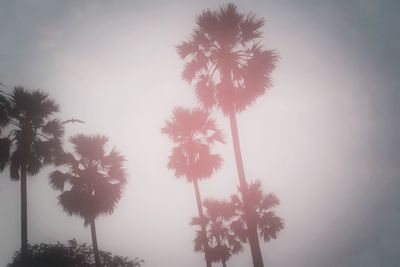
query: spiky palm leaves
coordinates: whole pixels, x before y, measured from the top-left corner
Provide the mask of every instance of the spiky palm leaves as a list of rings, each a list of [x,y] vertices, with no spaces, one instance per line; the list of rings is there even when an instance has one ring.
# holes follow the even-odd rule
[[[173,118],[167,121],[165,126],[162,130],[162,133],[167,134],[175,145],[169,158],[168,168],[174,170],[176,177],[186,176],[187,181],[191,182],[209,177],[221,166],[222,160],[219,154],[211,153],[211,146],[217,142],[224,143],[222,133],[217,127],[215,121],[211,119],[208,112],[197,108],[192,110],[179,107],[173,109]]]
[[[7,136],[0,139],[1,152],[0,155],[0,168],[2,172],[7,164],[10,163],[10,175],[12,180],[20,180],[21,167],[26,167],[27,174],[32,175],[37,174],[42,167],[54,162],[54,157],[61,149],[61,139],[63,135],[63,128],[61,122],[57,119],[48,119],[51,115],[59,111],[59,105],[44,92],[38,90],[34,91],[27,90],[22,87],[15,87],[11,93],[0,92],[0,126],[5,130],[9,130]],[[12,147],[13,143],[16,146]]]
[[[200,225],[204,223],[206,227],[207,237],[207,241],[210,245],[210,251],[209,256],[212,262],[222,262],[223,266],[226,266],[226,261],[228,261],[233,254],[239,253],[242,249],[241,239],[234,233],[230,227],[230,223],[236,217],[236,211],[234,206],[229,202],[212,199],[206,199],[203,203],[205,210],[204,219],[197,217],[193,217],[191,224],[194,225]],[[204,234],[200,231],[198,231],[194,242],[194,250],[197,252],[204,251]]]
[[[59,170],[53,171],[50,175],[50,183],[53,188],[62,192],[58,197],[59,203],[68,215],[75,215],[84,219],[84,226],[90,224],[92,233],[92,240],[95,253],[95,258],[97,263],[99,262],[98,255],[97,241],[95,227],[95,220],[98,216],[106,214],[111,214],[114,210],[122,195],[122,191],[126,181],[126,173],[123,166],[124,158],[121,154],[114,149],[107,153],[105,147],[108,141],[107,137],[99,135],[88,136],[88,135],[79,134],[70,138],[70,141],[73,146],[73,153],[63,153],[59,159],[58,164],[66,166],[68,169],[65,173]]]
[[[216,11],[206,10],[196,17],[196,25],[189,39],[180,43],[177,47],[179,55],[187,61],[182,75],[185,80],[195,84],[195,93],[198,100],[204,107],[209,108],[215,106],[228,115],[232,109],[236,112],[243,110],[266,91],[271,85],[271,74],[278,59],[277,53],[273,50],[266,50],[260,43],[262,36],[261,29],[265,22],[251,13],[245,15],[238,12],[235,4],[229,4]]]
[[[206,240],[210,246],[210,251],[209,256],[212,262],[216,262],[221,261],[224,267],[231,256],[238,253],[242,250],[242,243],[248,242],[248,232],[246,228],[246,223],[242,198],[241,193],[231,196],[231,201],[224,201],[213,199],[207,199],[202,203],[205,208],[205,212],[203,219],[196,217],[192,217],[192,225],[199,225],[204,224],[207,233]],[[277,234],[284,228],[284,223],[282,219],[276,215],[273,209],[279,204],[279,200],[275,194],[265,194],[262,189],[261,181],[257,181],[249,184],[248,195],[248,199],[254,221],[256,222],[259,235],[266,242],[277,238]],[[195,252],[204,251],[204,235],[200,229],[197,233],[194,243]]]
[[[277,238],[277,234],[284,228],[284,224],[283,219],[276,215],[273,209],[280,204],[278,197],[274,193],[266,194],[263,191],[261,181],[257,181],[249,184],[248,194],[247,198],[250,208],[252,217],[255,220],[260,237],[266,242]],[[231,202],[235,209],[237,214],[236,218],[231,225],[232,229],[241,240],[247,241],[247,233],[245,219],[243,202],[241,193],[231,196]]]
[[[187,109],[178,107],[173,110],[173,117],[166,121],[166,126],[162,129],[162,133],[167,134],[175,145],[169,158],[168,164],[168,168],[174,170],[176,177],[185,176],[188,182],[192,182],[194,187],[199,218],[203,218],[203,212],[201,202],[201,197],[198,182],[201,179],[209,178],[221,165],[222,159],[219,154],[212,153],[211,146],[217,142],[222,143],[224,142],[221,131],[218,129],[214,120],[210,118],[209,112],[197,108],[193,109]],[[211,267],[211,262],[208,256],[208,243],[203,243],[204,247],[206,266]],[[205,233],[204,225],[201,224],[202,232]],[[204,236],[202,240],[207,240]]]
[[[36,175],[42,167],[54,162],[55,157],[61,150],[61,140],[63,133],[63,129],[62,125],[58,119],[50,118],[53,114],[59,111],[59,105],[46,93],[39,90],[31,91],[21,87],[14,87],[10,94],[0,90],[0,125],[1,129],[0,148],[0,171],[3,171],[8,164],[9,166],[11,180],[21,180],[21,251],[22,255],[26,255],[27,245],[27,204],[26,181],[27,175]],[[8,130],[8,134],[4,133]]]
[[[196,25],[189,39],[180,43],[177,47],[178,53],[186,63],[182,76],[188,82],[195,85],[195,94],[199,103],[207,109],[216,107],[222,111],[224,115],[228,116],[230,121],[232,137],[240,185],[243,193],[248,187],[245,175],[241,153],[236,117],[236,113],[244,110],[271,87],[271,74],[278,60],[278,54],[273,50],[265,50],[260,43],[262,35],[261,29],[264,24],[264,20],[258,18],[252,13],[245,15],[238,12],[235,4],[228,4],[215,11],[206,10],[196,17]],[[246,213],[250,248],[252,253],[254,267],[264,267],[255,222],[251,221],[247,211],[247,202],[244,197],[244,209]]]

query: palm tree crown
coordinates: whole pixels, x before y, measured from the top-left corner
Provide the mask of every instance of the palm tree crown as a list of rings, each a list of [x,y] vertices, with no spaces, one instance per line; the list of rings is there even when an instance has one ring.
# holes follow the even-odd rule
[[[213,263],[221,261],[225,266],[225,262],[229,260],[232,255],[240,252],[243,249],[240,238],[234,233],[230,227],[231,221],[235,218],[236,212],[235,206],[233,206],[230,202],[213,199],[207,199],[203,201],[203,206],[205,207],[204,222],[206,227],[208,243],[210,244],[210,257]],[[204,244],[202,232],[198,230],[194,243],[194,249],[196,252],[204,250]],[[202,221],[199,217],[193,217],[191,224],[194,225],[201,225]]]
[[[263,191],[261,181],[256,181],[249,184],[247,195],[247,199],[250,211],[250,216],[255,220],[259,234],[263,239],[266,242],[277,238],[277,234],[284,228],[284,221],[274,213],[273,208],[280,204],[278,197],[274,193],[266,194]],[[232,223],[232,228],[237,235],[243,240],[247,240],[247,233],[245,221],[245,217],[243,203],[241,196],[243,194],[236,194],[231,197],[232,205],[236,208],[237,218]]]
[[[0,170],[3,171],[7,164],[10,164],[10,176],[12,180],[19,180],[22,166],[26,169],[27,174],[34,175],[38,173],[42,167],[53,162],[57,153],[61,150],[61,140],[64,130],[61,122],[57,119],[50,119],[51,115],[59,111],[59,107],[57,103],[44,92],[39,90],[33,91],[29,91],[22,87],[15,87],[10,94],[0,90],[0,127],[10,130],[7,136],[0,139]]]
[[[215,106],[221,109],[223,113],[227,115],[232,111],[238,112],[243,110],[257,98],[265,93],[266,89],[271,88],[271,74],[278,59],[277,53],[273,50],[267,50],[259,43],[262,36],[261,29],[265,22],[263,18],[258,18],[252,13],[245,15],[238,12],[235,4],[228,4],[216,11],[206,10],[196,17],[196,25],[189,39],[180,43],[176,48],[181,58],[187,60],[182,76],[187,82],[195,84],[195,93],[198,100],[206,109]]]
[[[73,153],[64,153],[59,159],[58,164],[67,166],[69,171],[63,172],[58,170],[54,171],[50,174],[50,183],[54,189],[62,191],[62,194],[58,198],[61,205],[68,215],[76,215],[82,217],[85,221],[85,226],[101,214],[111,214],[122,195],[122,191],[126,181],[126,173],[123,166],[124,158],[119,152],[113,149],[107,154],[105,150],[105,146],[108,141],[107,137],[99,135],[88,136],[81,133],[70,138],[73,148]]]
[[[212,153],[210,146],[217,142],[224,143],[222,132],[217,127],[215,121],[211,119],[207,111],[196,108],[192,110],[179,107],[173,109],[173,115],[172,119],[166,122],[166,126],[162,129],[162,133],[167,134],[176,146],[172,149],[172,153],[169,157],[168,168],[173,169],[177,177],[185,176],[189,182],[196,180],[210,177],[214,171],[221,167],[222,159],[219,154]]]

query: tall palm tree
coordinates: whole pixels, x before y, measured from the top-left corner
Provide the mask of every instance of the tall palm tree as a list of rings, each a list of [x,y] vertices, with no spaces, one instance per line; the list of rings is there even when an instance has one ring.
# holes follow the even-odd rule
[[[277,234],[284,228],[284,221],[278,216],[274,212],[273,208],[280,204],[278,197],[274,193],[265,194],[263,191],[261,181],[256,181],[249,184],[247,201],[251,211],[250,215],[256,223],[258,232],[265,242],[269,241],[277,238]],[[241,193],[231,196],[231,203],[234,208],[235,206],[236,214],[231,224],[231,228],[240,239],[247,242],[247,231],[246,227],[243,201]]]
[[[108,154],[105,147],[108,141],[107,137],[100,135],[87,135],[79,134],[70,138],[70,142],[73,146],[73,153],[64,153],[59,158],[57,163],[68,168],[66,172],[58,170],[53,171],[50,175],[50,183],[54,189],[63,192],[58,196],[59,203],[68,215],[75,215],[84,219],[84,227],[90,225],[91,230],[92,242],[96,266],[100,267],[100,262],[95,222],[96,218],[101,215],[110,215],[114,210],[122,195],[123,188],[126,183],[126,173],[122,163],[126,160],[114,147]]]
[[[241,153],[236,117],[236,113],[243,111],[271,87],[271,74],[278,59],[277,53],[273,50],[266,50],[260,43],[262,35],[261,29],[264,24],[264,19],[258,18],[252,13],[245,15],[238,12],[235,4],[228,4],[215,11],[206,10],[196,17],[196,25],[189,39],[182,42],[177,46],[178,55],[187,62],[182,75],[183,79],[195,85],[195,94],[198,101],[203,107],[208,108],[216,107],[229,117],[239,180],[243,195],[250,246],[254,267],[264,267],[255,222],[249,219],[246,195],[248,185],[246,180]]]
[[[55,156],[61,149],[61,139],[63,135],[63,129],[62,125],[58,119],[51,118],[53,114],[59,111],[59,107],[55,100],[49,97],[47,93],[39,90],[31,91],[21,87],[16,87],[9,93],[0,90],[0,126],[2,129],[0,141],[0,171],[3,171],[8,164],[9,166],[11,180],[16,181],[20,180],[21,200],[21,254],[24,259],[27,254],[28,237],[27,228],[27,175],[33,176],[39,173],[42,167],[54,162]],[[4,130],[8,131],[8,135],[4,135]]]
[[[203,221],[198,217],[192,217],[192,225],[199,225],[204,222],[206,226],[207,235],[210,245],[210,257],[213,262],[222,262],[223,267],[227,267],[226,263],[233,254],[236,254],[242,251],[242,246],[241,241],[234,231],[232,231],[230,225],[236,214],[236,208],[230,202],[211,199],[207,199],[202,202],[206,210]],[[198,230],[196,238],[194,241],[195,246],[195,250],[201,251],[201,238],[202,232]]]
[[[185,176],[188,182],[193,183],[199,217],[203,219],[203,213],[201,197],[198,182],[199,180],[208,178],[221,166],[222,160],[219,154],[212,153],[211,146],[217,142],[224,143],[222,132],[217,127],[216,123],[210,116],[208,112],[197,108],[191,110],[179,107],[173,109],[173,117],[169,120],[167,120],[164,128],[162,128],[162,133],[167,134],[175,145],[169,158],[168,168],[174,170],[177,177]],[[203,234],[203,241],[202,245],[205,256],[207,267],[211,266],[211,262],[208,256],[209,247],[206,236]],[[201,223],[201,229],[205,234],[205,225]]]

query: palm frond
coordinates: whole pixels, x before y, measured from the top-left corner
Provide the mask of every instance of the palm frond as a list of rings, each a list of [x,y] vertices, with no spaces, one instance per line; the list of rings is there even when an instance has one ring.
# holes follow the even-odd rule
[[[109,153],[105,153],[105,149],[108,138],[101,135],[87,135],[79,134],[72,137],[70,140],[73,145],[74,153],[61,153],[56,159],[57,164],[69,167],[69,172],[65,173],[58,171],[54,171],[50,176],[50,182],[55,190],[65,190],[64,186],[65,182],[70,184],[70,189],[63,192],[59,197],[59,203],[68,215],[77,215],[84,219],[84,225],[87,226],[91,219],[101,215],[107,215],[112,213],[121,198],[126,180],[126,173],[122,163],[126,160],[114,147]]]
[[[194,85],[197,101],[206,109],[216,106],[227,116],[232,109],[236,112],[243,111],[262,95],[272,86],[271,74],[279,58],[275,50],[266,50],[259,44],[262,36],[262,28],[266,21],[262,18],[257,18],[254,13],[245,14],[239,13],[234,4],[228,4],[215,11],[205,10],[195,18],[196,25],[189,39],[179,45],[178,53],[186,63],[182,75],[183,79]]]
[[[68,165],[76,169],[79,164],[79,162],[73,155],[73,154],[59,151],[61,152],[55,154],[55,157],[54,162],[56,166],[59,166]]]
[[[205,245],[207,242],[207,241],[204,237],[203,231],[199,230],[197,232],[196,230],[196,235],[194,241],[193,239],[194,245],[194,252],[205,252]]]
[[[2,172],[9,161],[10,155],[11,142],[9,138],[0,138],[0,171]]]
[[[10,160],[10,178],[15,181],[20,179],[20,170],[22,159],[21,151],[17,150],[15,150],[12,154]]]
[[[244,15],[238,13],[236,5],[230,2],[229,4],[222,6],[219,10],[218,14],[219,30],[217,38],[222,47],[227,47],[232,44],[235,43],[240,33],[239,23],[240,23]]]
[[[206,63],[196,60],[198,59],[194,59],[186,63],[186,64],[182,73],[182,78],[188,82],[189,83],[191,83],[194,78],[195,78],[197,73],[201,70],[205,68],[206,68]]]
[[[264,26],[265,22],[264,18],[256,18],[256,16],[254,13],[250,13],[241,21],[240,25],[241,33],[241,42],[244,44],[255,39],[261,38],[262,31],[261,33],[260,29]]]
[[[62,191],[64,190],[64,186],[67,181],[71,179],[71,177],[70,175],[57,170],[54,171],[49,174],[49,182],[50,184],[54,190]]]
[[[217,128],[215,121],[210,116],[209,112],[205,110],[197,108],[192,109],[188,109],[176,106],[173,110],[173,115],[171,119],[166,121],[166,125],[161,129],[162,133],[167,134],[175,145],[169,157],[168,168],[174,170],[177,177],[186,176],[189,181],[210,177],[214,171],[220,168],[222,163],[222,159],[219,154],[211,153],[211,145],[215,142],[224,142],[223,136],[221,130]]]
[[[238,219],[231,222],[230,227],[235,234],[241,241],[242,242],[247,242],[247,229],[244,223],[241,219]]]
[[[59,203],[62,207],[65,212],[70,216],[75,215],[79,216],[83,218],[88,218],[90,215],[90,205],[87,201],[85,197],[77,190],[72,189],[72,190],[65,191],[61,194],[58,197]]]
[[[53,136],[54,137],[61,137],[64,133],[64,128],[60,120],[58,119],[51,119],[53,120],[49,120],[41,129],[44,134]]]
[[[232,254],[237,254],[242,251],[243,251],[243,247],[240,238],[238,241],[238,237],[235,235],[229,235],[228,237],[228,241],[230,249]]]
[[[282,219],[274,214],[273,212],[265,212],[260,218],[258,222],[258,226],[260,230],[260,235],[266,243],[272,239],[276,239],[277,238],[277,234],[284,228],[284,223]]]
[[[203,201],[203,205],[206,209],[207,211],[207,215],[211,218],[215,218],[215,219],[219,218],[223,219],[228,220],[234,216],[235,214],[235,208],[230,201],[220,200],[209,198],[208,198]]]
[[[39,173],[39,172],[43,166],[43,164],[41,160],[39,158],[32,154],[30,154],[27,159],[26,164],[26,170],[29,175],[33,176]]]
[[[204,108],[208,110],[215,106],[216,102],[215,95],[215,90],[213,82],[212,82],[208,76],[203,75],[198,81],[196,84],[194,91],[195,91],[196,98],[199,104],[203,106]]]
[[[34,142],[32,146],[34,150],[35,158],[37,158],[42,164],[44,166],[48,165],[54,162],[54,161],[56,150],[58,146],[57,142],[54,140],[48,140],[44,141],[40,140],[38,140]]]
[[[78,134],[70,138],[70,142],[74,145],[74,149],[77,154],[85,158],[91,159],[94,160],[99,160],[104,156],[105,152],[104,147],[107,142],[108,142],[108,138],[106,136],[100,135],[88,135]]]
[[[204,216],[201,218],[197,216],[195,216],[191,218],[191,220],[190,225],[195,226],[195,225],[199,226],[206,225],[208,224],[210,220],[208,216]]]
[[[38,100],[40,100],[39,111],[40,109],[39,115],[45,118],[56,112],[59,112],[60,108],[59,104],[57,103],[55,99],[49,97],[49,95],[45,92],[38,90],[33,92],[33,97],[37,97]]]
[[[272,193],[269,194],[263,197],[261,204],[260,202],[260,207],[265,210],[271,209],[272,208],[280,204],[280,202],[276,194]]]
[[[188,56],[192,54],[194,54],[198,52],[198,47],[194,42],[186,41],[182,41],[176,48],[178,53],[181,58],[184,59]]]
[[[59,106],[55,100],[49,97],[49,96],[46,92],[39,90],[30,91],[21,86],[17,86],[13,88],[10,99],[13,104],[14,108],[14,116],[17,117],[22,114],[37,124],[39,124],[46,118],[52,114],[59,111]]]
[[[4,92],[0,90],[0,127],[5,127],[8,123],[10,119],[8,113],[9,113],[10,105],[8,97]]]
[[[214,39],[218,31],[219,20],[218,16],[216,12],[209,9],[208,9],[206,10],[205,10],[200,14],[195,17],[195,22],[198,28],[198,31],[200,31],[204,33],[209,35],[211,39]]]

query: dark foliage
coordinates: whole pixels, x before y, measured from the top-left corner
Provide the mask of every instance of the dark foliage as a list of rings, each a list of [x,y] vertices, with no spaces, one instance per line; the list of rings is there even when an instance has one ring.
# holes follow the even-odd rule
[[[284,221],[278,216],[274,212],[273,208],[280,204],[278,197],[274,194],[265,194],[263,191],[261,181],[255,181],[257,182],[250,183],[247,194],[247,199],[250,210],[250,217],[256,221],[258,232],[265,242],[269,241],[277,238],[277,234],[284,228]],[[231,224],[231,228],[242,241],[247,241],[247,233],[243,208],[242,193],[241,192],[231,197],[231,204],[235,207],[237,215]]]
[[[27,249],[28,236],[27,219],[27,176],[32,176],[38,174],[41,169],[46,166],[53,163],[56,157],[62,151],[62,143],[61,139],[65,130],[59,120],[51,117],[59,110],[59,106],[54,99],[50,98],[48,94],[40,90],[31,91],[21,87],[16,87],[9,93],[0,91],[0,164],[0,171],[4,171],[7,165],[9,167],[11,180],[20,181],[21,189],[21,245],[22,253],[26,255]]]
[[[191,224],[200,226],[204,223],[208,238],[204,240],[204,235],[201,229],[197,231],[194,241],[194,252],[205,252],[205,243],[208,242],[209,246],[209,256],[212,262],[225,262],[229,260],[231,256],[242,251],[242,243],[246,243],[248,239],[241,192],[231,197],[231,201],[227,201],[212,199],[206,199],[203,203],[205,210],[203,218],[197,217],[193,217]],[[284,223],[282,219],[276,215],[273,209],[279,204],[279,200],[275,194],[265,194],[262,189],[261,181],[257,181],[249,184],[248,199],[253,218],[257,223],[258,232],[265,242],[269,241],[277,238],[277,234],[284,228]]]
[[[239,253],[243,249],[241,240],[230,227],[230,224],[237,214],[235,207],[231,202],[212,199],[207,199],[202,203],[205,209],[204,222],[198,217],[193,217],[191,224],[194,225],[201,225],[202,222],[206,225],[207,237],[210,251],[208,254],[212,262],[228,261],[232,255]],[[194,248],[195,252],[203,252],[205,248],[204,244],[203,235],[200,230],[198,230],[194,242]]]
[[[92,247],[85,244],[78,244],[76,240],[71,240],[66,244],[59,243],[53,244],[47,244],[43,243],[28,246],[28,255],[24,265],[23,266],[20,251],[15,252],[12,262],[6,266],[9,267],[21,267],[25,266],[34,267],[94,267],[95,265]],[[114,255],[112,253],[104,251],[99,251],[101,266],[106,267],[140,267],[144,261],[140,259],[136,258],[131,259],[131,258]]]
[[[100,266],[99,254],[95,224],[96,218],[101,215],[110,215],[114,210],[121,197],[126,181],[126,174],[123,164],[125,159],[115,148],[108,152],[106,152],[107,137],[100,135],[87,135],[79,134],[70,138],[70,141],[73,146],[73,153],[62,153],[57,159],[56,163],[67,168],[66,173],[59,170],[54,171],[49,175],[51,187],[62,192],[58,197],[59,203],[67,214],[81,217],[84,221],[84,226],[90,225],[92,237],[92,242],[96,263],[96,267]]]
[[[126,181],[126,173],[123,164],[125,160],[123,156],[115,149],[107,153],[105,147],[108,141],[107,137],[99,135],[89,136],[80,134],[70,138],[74,151],[73,153],[63,153],[57,159],[57,164],[64,166],[69,169],[65,172],[58,170],[53,171],[49,176],[51,185],[54,189],[62,192],[58,198],[60,204],[68,215],[76,215],[84,219],[86,225],[93,219],[102,214],[111,214],[122,196],[122,192]]]
[[[60,121],[54,118],[50,118],[53,114],[59,111],[59,107],[55,100],[49,97],[47,93],[39,90],[31,91],[21,87],[15,87],[10,94],[0,90],[0,125],[3,135],[7,129],[9,134],[0,139],[0,170],[2,171],[9,163],[10,171],[10,176],[12,180],[20,180],[21,166],[26,166],[26,172],[30,175],[34,175],[38,173],[41,168],[54,162],[55,157],[61,150],[61,139],[64,133],[64,129]]]
[[[227,115],[231,109],[237,112],[244,110],[271,87],[271,74],[274,69],[279,57],[275,50],[266,50],[260,43],[262,36],[261,30],[265,22],[263,18],[257,18],[252,12],[246,15],[239,12],[234,4],[228,4],[217,10],[206,10],[196,17],[196,25],[190,37],[176,46],[179,56],[187,62],[182,75],[183,79],[195,85],[195,92],[198,102],[206,108],[218,107]]]
[[[175,145],[169,158],[168,168],[174,170],[177,177],[185,176],[189,182],[196,180],[210,177],[221,166],[222,160],[219,154],[211,153],[211,146],[217,142],[224,143],[224,139],[221,131],[217,126],[215,122],[210,116],[209,112],[196,108],[191,110],[180,107],[176,107],[173,111],[173,117],[166,122],[166,126],[162,129],[162,133],[167,134]]]

